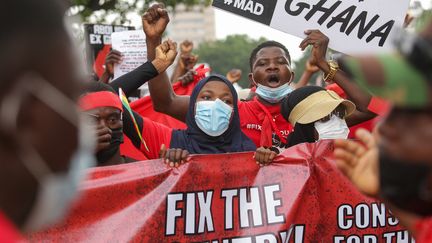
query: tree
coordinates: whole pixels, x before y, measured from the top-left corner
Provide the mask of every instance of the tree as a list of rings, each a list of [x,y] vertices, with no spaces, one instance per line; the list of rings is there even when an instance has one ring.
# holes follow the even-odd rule
[[[251,39],[246,35],[231,35],[222,40],[201,43],[197,50],[195,53],[199,55],[199,61],[202,62],[209,63],[213,73],[218,73],[224,75],[233,68],[237,68],[242,70],[242,77],[238,84],[244,87],[249,87],[249,80],[247,75],[250,71],[249,60],[250,54],[255,47],[260,43],[266,40],[265,38],[261,38],[258,40]]]
[[[113,23],[119,24],[128,23],[126,16],[127,13],[132,12],[137,12],[140,14],[154,1],[140,0],[72,0],[71,9],[71,14],[80,16],[82,21],[88,22],[91,16],[97,16],[95,22],[99,23],[105,21],[105,17],[109,15],[115,15]],[[164,3],[166,7],[173,9],[178,4],[184,4],[189,7],[197,5],[200,6],[208,6],[211,2],[211,0],[159,0],[158,2]]]
[[[311,48],[310,47],[305,50],[302,57],[297,60],[294,60],[292,65],[294,68],[293,70],[295,74],[293,81],[295,83],[297,83],[302,75],[305,69],[306,63],[310,56],[311,52]],[[309,81],[310,84],[314,85],[318,75],[322,75],[320,71],[312,75],[312,76]]]

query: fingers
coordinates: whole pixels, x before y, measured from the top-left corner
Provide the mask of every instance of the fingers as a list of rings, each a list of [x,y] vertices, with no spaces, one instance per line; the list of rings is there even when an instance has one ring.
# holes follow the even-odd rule
[[[160,46],[162,51],[165,53],[167,53],[170,48],[168,42],[169,41],[164,41]]]
[[[98,125],[96,128],[96,134],[98,137],[103,135],[107,135],[111,136],[112,132],[108,127],[102,125]]]
[[[361,144],[355,141],[349,140],[335,140],[335,147],[338,148],[342,149],[356,156],[360,156],[366,152],[366,151],[365,147]]]
[[[158,8],[157,11],[159,15],[160,18],[169,18],[167,10],[163,8]]]
[[[264,166],[270,164],[276,156],[277,154],[269,149],[263,148],[265,147],[261,147],[256,150],[254,157],[256,161],[256,163],[260,165],[260,166]]]
[[[180,44],[181,52],[184,53],[191,53],[193,49],[193,42],[189,41],[190,40],[186,40],[184,41]]]
[[[102,125],[98,125],[96,129],[97,141],[96,152],[100,151],[109,147],[111,141],[112,135],[111,136],[112,132],[111,129],[108,128]]]
[[[318,30],[307,30],[303,32],[306,34],[306,38],[300,43],[299,47],[303,50],[309,45],[312,45],[317,46],[322,44],[327,45],[329,41],[328,37]]]
[[[365,144],[368,149],[372,148],[376,146],[376,142],[372,134],[368,131],[364,129],[358,129],[356,132],[356,137]]]
[[[121,52],[114,50],[113,50],[107,55],[106,59],[106,63],[115,63],[119,64],[121,63],[123,59],[123,54],[122,56]]]
[[[165,147],[164,146],[164,151],[160,153],[161,158],[162,158],[167,165],[171,167],[177,167],[182,164],[183,164],[188,161],[189,152],[185,150],[181,149],[165,149]],[[161,146],[161,151],[162,151],[162,147]]]
[[[186,150],[182,150],[181,157],[181,164],[184,164],[187,160],[188,162],[189,152]]]
[[[352,153],[346,150],[338,148],[337,147],[334,151],[334,155],[336,159],[338,162],[347,166],[352,166],[355,164],[356,158]]]
[[[177,50],[177,43],[169,39],[166,41],[169,48],[169,50]]]
[[[151,6],[145,13],[142,17],[143,24],[153,24],[157,22],[160,18],[167,19],[169,20],[168,12],[167,11],[162,3],[158,3]]]

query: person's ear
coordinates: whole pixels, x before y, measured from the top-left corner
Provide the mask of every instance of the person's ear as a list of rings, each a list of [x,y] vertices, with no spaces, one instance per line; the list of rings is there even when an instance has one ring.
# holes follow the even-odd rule
[[[248,76],[250,83],[251,83],[255,86],[257,86],[257,84],[253,77],[253,73],[252,72],[248,74]]]
[[[291,72],[291,77],[289,82],[288,83],[288,84],[292,83],[293,79],[294,81],[295,74],[292,70]]]

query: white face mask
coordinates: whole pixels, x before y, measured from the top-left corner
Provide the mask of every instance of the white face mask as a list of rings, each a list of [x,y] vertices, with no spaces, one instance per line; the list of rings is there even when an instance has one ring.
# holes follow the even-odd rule
[[[23,93],[27,92],[31,93],[64,118],[78,128],[78,146],[71,158],[68,171],[64,173],[54,173],[36,149],[26,141],[19,141],[21,150],[19,154],[21,160],[25,166],[37,180],[39,184],[36,201],[23,227],[24,231],[30,232],[40,230],[57,222],[65,216],[77,195],[78,184],[84,179],[85,169],[95,165],[96,164],[93,152],[95,144],[95,137],[87,122],[80,120],[76,122],[76,117],[70,115],[72,110],[76,107],[74,103],[56,88],[39,76],[32,74],[24,75],[20,82],[24,85],[17,85],[17,91],[3,102],[1,108],[2,124],[16,130],[16,124]]]
[[[329,139],[348,139],[349,129],[344,119],[342,119],[336,115],[333,114],[328,121],[324,122],[322,122],[318,121],[314,123],[314,126],[317,131],[319,135],[319,136],[318,140]]]

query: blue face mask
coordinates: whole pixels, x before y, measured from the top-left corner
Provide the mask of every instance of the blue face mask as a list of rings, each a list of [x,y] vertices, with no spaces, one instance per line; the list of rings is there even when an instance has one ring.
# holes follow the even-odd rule
[[[195,120],[199,128],[205,133],[210,136],[216,137],[221,135],[228,129],[231,116],[233,108],[228,105],[219,99],[214,100],[216,101],[200,101],[196,103]]]
[[[259,84],[257,85],[256,94],[266,101],[270,103],[277,103],[281,101],[284,97],[293,91],[293,90],[289,85],[287,82],[286,84],[282,85],[281,86],[276,88],[272,88]]]

